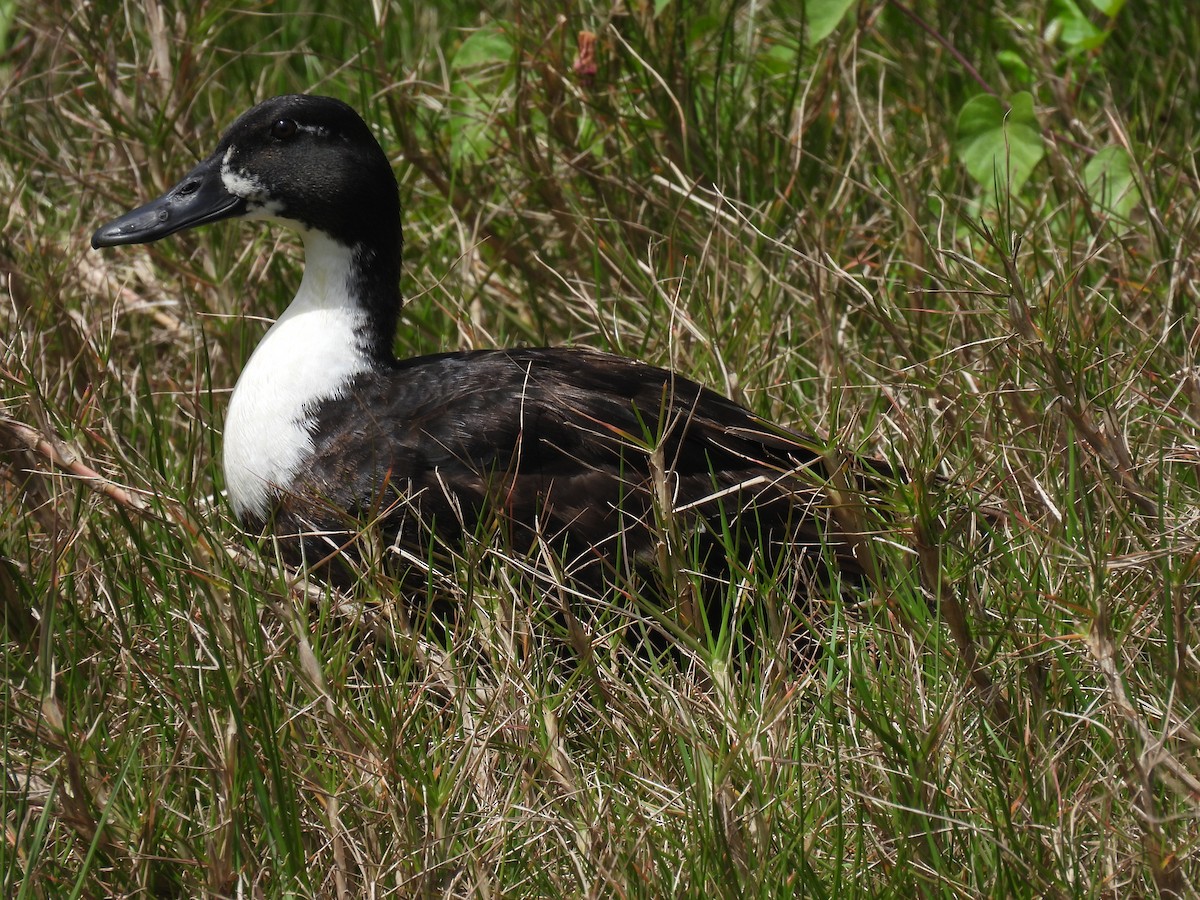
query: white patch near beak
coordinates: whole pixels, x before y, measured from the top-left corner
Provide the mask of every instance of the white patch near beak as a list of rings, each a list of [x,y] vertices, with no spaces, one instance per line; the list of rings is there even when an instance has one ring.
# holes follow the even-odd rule
[[[242,217],[250,219],[276,218],[282,209],[282,204],[277,201],[270,200],[268,190],[260,178],[244,170],[235,170],[230,162],[235,148],[230,147],[224,155],[220,171],[223,185],[230,194],[244,199],[247,203],[247,213]]]
[[[236,171],[232,168],[231,159],[235,148],[230,147],[223,158],[221,168],[221,179],[226,190],[231,194],[251,202],[262,201],[266,192],[265,186],[260,179],[248,173],[244,170]]]

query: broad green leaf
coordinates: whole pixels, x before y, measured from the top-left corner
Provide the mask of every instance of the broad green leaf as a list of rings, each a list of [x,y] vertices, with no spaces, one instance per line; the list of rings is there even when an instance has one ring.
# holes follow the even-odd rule
[[[813,44],[821,42],[833,33],[847,13],[855,4],[857,0],[807,0],[804,6],[808,43]]]
[[[1119,219],[1126,220],[1141,197],[1133,175],[1130,156],[1124,148],[1119,146],[1109,146],[1100,150],[1084,167],[1084,183],[1093,202],[1105,212]]]
[[[797,44],[785,40],[767,45],[759,54],[756,61],[765,73],[772,75],[788,74],[794,71],[798,61],[799,48]]]
[[[480,163],[486,160],[490,154],[493,145],[492,136],[486,120],[477,115],[465,114],[456,114],[451,116],[449,121],[450,145],[450,157],[454,166],[458,167],[468,162]]]
[[[514,51],[513,46],[506,35],[498,27],[492,26],[473,31],[460,45],[451,62],[451,69],[471,68],[498,63],[507,63],[512,59]]]
[[[997,187],[1017,193],[1045,153],[1039,124],[1034,113],[1032,95],[1025,91],[1012,96],[1008,112],[999,99],[990,95],[978,95],[967,102],[960,112],[956,127],[955,150],[971,177],[990,193]]]
[[[1125,4],[1126,0],[1090,0],[1091,4],[1098,10],[1109,18],[1114,18],[1118,15]]]
[[[1021,56],[1012,50],[1001,50],[996,55],[996,60],[1010,77],[1015,81],[1021,84],[1029,84],[1032,80],[1031,71]]]
[[[1102,45],[1107,37],[1107,32],[1096,27],[1073,0],[1055,0],[1051,7],[1055,13],[1047,29],[1047,38],[1052,41],[1059,40],[1073,54],[1094,49]]]

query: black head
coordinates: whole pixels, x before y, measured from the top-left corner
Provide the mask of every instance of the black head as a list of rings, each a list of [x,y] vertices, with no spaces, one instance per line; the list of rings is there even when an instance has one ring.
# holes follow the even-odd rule
[[[350,106],[333,98],[304,95],[285,95],[262,102],[238,118],[223,136],[215,152],[159,198],[99,228],[92,237],[93,248],[154,241],[184,229],[233,217],[262,218],[291,222],[305,229],[319,230],[349,247],[360,243],[375,247],[399,246],[399,205],[396,181],[389,162],[369,128]]]

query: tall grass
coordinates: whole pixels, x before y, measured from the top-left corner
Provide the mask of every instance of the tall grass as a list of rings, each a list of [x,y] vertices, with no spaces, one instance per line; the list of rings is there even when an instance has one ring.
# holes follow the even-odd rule
[[[827,38],[807,40],[800,3],[496,5],[363,4],[337,14],[301,0],[253,7],[219,0],[179,10],[151,3],[0,5],[0,189],[7,210],[0,247],[0,591],[4,612],[0,882],[6,896],[1188,896],[1200,882],[1196,626],[1200,386],[1196,364],[1200,28],[1186,3],[858,3]],[[302,261],[293,235],[247,225],[206,229],[126,252],[90,253],[92,228],[171,185],[246,106],[286,90],[337,94],[361,109],[396,163],[406,212],[405,312],[397,350],[406,355],[473,346],[574,343],[669,365],[834,448],[883,455],[910,474],[885,501],[895,530],[877,543],[882,575],[854,598],[821,597],[809,608],[816,660],[737,654],[715,639],[664,659],[593,632],[588,666],[570,662],[555,592],[534,590],[505,559],[429,572],[432,596],[453,598],[463,615],[441,621],[376,571],[344,596],[304,582],[238,530],[218,493],[221,413],[242,361],[295,287]],[[1014,110],[1031,94],[1039,159],[1023,183],[969,174],[962,114],[985,95]]]

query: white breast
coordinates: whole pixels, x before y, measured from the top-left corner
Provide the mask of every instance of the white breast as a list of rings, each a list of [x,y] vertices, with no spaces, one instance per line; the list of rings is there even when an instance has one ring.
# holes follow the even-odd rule
[[[349,292],[352,267],[351,251],[320,234],[307,232],[305,273],[296,297],[258,345],[235,386],[226,417],[223,461],[228,498],[238,518],[269,516],[274,499],[287,488],[314,448],[306,417],[320,400],[338,396],[353,377],[369,367],[357,345],[356,336],[364,321],[364,313]]]

